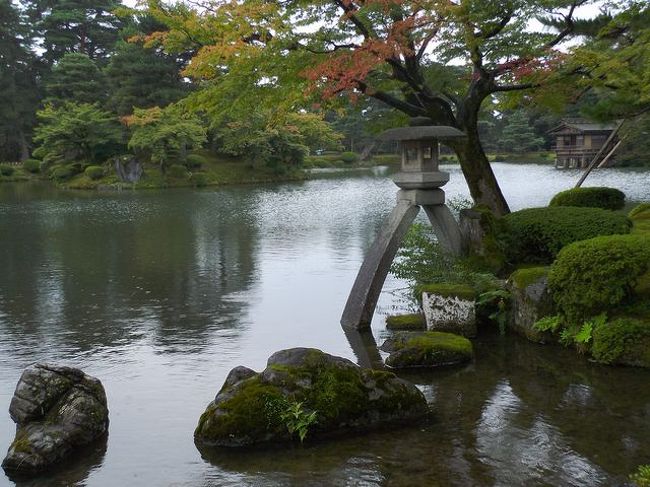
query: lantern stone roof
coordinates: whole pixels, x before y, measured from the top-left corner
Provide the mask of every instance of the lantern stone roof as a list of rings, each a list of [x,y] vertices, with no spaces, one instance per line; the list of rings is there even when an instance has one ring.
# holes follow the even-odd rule
[[[465,134],[456,128],[448,126],[427,125],[429,126],[412,126],[389,129],[383,132],[379,137],[383,140],[394,140],[398,141],[411,140],[429,140],[434,139],[443,140],[456,139],[465,137]]]

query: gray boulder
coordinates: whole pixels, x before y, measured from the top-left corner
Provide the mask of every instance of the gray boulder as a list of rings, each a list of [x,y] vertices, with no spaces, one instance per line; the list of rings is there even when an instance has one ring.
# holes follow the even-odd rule
[[[361,368],[347,359],[330,355],[316,349],[295,348],[277,352],[269,358],[266,369],[259,374],[243,367],[233,369],[215,399],[210,403],[200,419],[194,435],[198,447],[213,446],[237,447],[266,442],[286,442],[327,436],[366,429],[389,423],[416,419],[426,414],[428,409],[424,396],[414,385],[397,377],[389,372]]]
[[[105,435],[108,429],[108,413],[106,395],[103,387],[99,380],[85,374],[80,369],[46,364],[36,364],[25,369],[17,385],[9,410],[11,418],[17,425],[16,435],[2,464],[3,469],[8,473],[27,475],[37,474],[66,458],[75,450]]]
[[[507,282],[507,288],[511,295],[511,311],[509,315],[509,328],[534,342],[545,343],[553,340],[551,333],[537,331],[533,325],[543,317],[555,314],[555,308],[552,297],[549,292],[547,275],[548,267],[533,267],[516,270],[509,278]]]

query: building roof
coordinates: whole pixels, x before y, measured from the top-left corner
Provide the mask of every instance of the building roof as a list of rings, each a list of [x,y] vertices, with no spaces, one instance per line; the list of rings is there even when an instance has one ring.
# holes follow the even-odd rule
[[[549,133],[561,132],[567,129],[582,132],[611,132],[617,128],[617,122],[605,123],[601,123],[591,122],[580,119],[568,119],[562,121],[562,123],[548,132]]]
[[[441,126],[429,125],[427,126],[414,126],[395,128],[386,130],[380,135],[380,139],[385,140],[395,140],[399,141],[410,140],[420,140],[435,139],[444,140],[455,139],[465,137],[465,134],[456,128],[449,126]]]

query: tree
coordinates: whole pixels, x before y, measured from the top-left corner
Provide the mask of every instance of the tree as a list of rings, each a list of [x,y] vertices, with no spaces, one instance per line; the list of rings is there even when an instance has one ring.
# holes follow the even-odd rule
[[[180,79],[178,67],[174,59],[152,48],[146,48],[139,43],[131,43],[120,41],[116,46],[106,69],[106,74],[108,78],[111,92],[109,102],[109,106],[120,115],[126,115],[133,112],[134,107],[143,108],[150,108],[155,106],[164,107],[169,104],[177,101],[187,94],[187,84]]]
[[[106,80],[94,61],[84,54],[78,53],[68,53],[63,56],[52,68],[44,83],[46,99],[47,103],[59,105],[69,101],[80,103],[92,103],[106,101]]]
[[[205,1],[200,12],[179,4],[169,8],[158,0],[150,0],[151,12],[166,22],[171,30],[151,40],[161,41],[170,49],[200,49],[185,73],[211,82],[210,89],[204,92],[203,102],[214,110],[232,110],[220,104],[237,92],[237,103],[243,106],[244,93],[256,98],[267,96],[294,105],[317,93],[337,100],[340,93],[373,97],[411,116],[426,116],[436,124],[455,126],[466,133],[466,138],[452,143],[474,200],[501,215],[509,211],[480,142],[478,130],[479,112],[484,101],[496,94],[532,89],[540,84],[564,57],[554,48],[571,34],[575,9],[591,0],[460,0],[453,2],[402,0],[371,2],[360,0],[299,0],[260,2],[249,0],[234,2]],[[555,32],[534,31],[529,19],[543,15],[562,19],[562,27]],[[452,61],[464,63],[459,67],[446,67]]]
[[[232,156],[243,157],[252,163],[259,162],[279,170],[289,166],[296,166],[301,164],[310,150],[319,148],[330,149],[338,148],[341,137],[330,125],[315,114],[307,113],[288,114],[284,117],[276,118],[269,112],[257,112],[244,119],[226,123],[216,129],[216,135],[219,146],[219,151]]]
[[[522,153],[538,149],[545,141],[541,138],[536,136],[533,128],[529,123],[526,113],[522,110],[518,110],[513,113],[506,115],[507,123],[501,134],[500,143],[503,150],[515,153]]]
[[[585,109],[586,113],[596,118],[607,120],[632,117],[642,114],[650,110],[650,77],[647,70],[650,65],[650,6],[645,2],[630,0],[627,4],[627,8],[617,15],[603,15],[588,25],[585,34],[590,34],[589,42],[575,50],[569,67],[578,77],[576,81],[583,93],[593,94],[593,102]]]
[[[58,107],[48,105],[36,114],[41,122],[35,130],[34,141],[40,145],[35,154],[47,163],[76,161],[101,162],[121,151],[123,147],[122,140],[122,129],[115,116],[103,110],[96,104],[67,102]]]
[[[10,160],[25,159],[29,157],[29,136],[35,120],[34,114],[39,100],[39,90],[37,84],[38,67],[36,57],[30,47],[30,33],[18,10],[10,0],[0,0],[0,160]]]
[[[185,162],[188,150],[200,147],[206,140],[206,129],[196,115],[185,111],[178,105],[170,105],[165,108],[155,107],[148,109],[135,109],[133,115],[122,118],[128,126],[133,131],[128,144],[129,148],[146,156],[150,161],[159,165],[163,174],[170,162],[174,160]]]
[[[43,58],[47,63],[52,64],[63,57],[66,53],[82,53],[94,60],[104,59],[116,41],[119,24],[118,18],[112,13],[120,4],[119,0],[24,0],[27,10],[34,25],[42,40]]]

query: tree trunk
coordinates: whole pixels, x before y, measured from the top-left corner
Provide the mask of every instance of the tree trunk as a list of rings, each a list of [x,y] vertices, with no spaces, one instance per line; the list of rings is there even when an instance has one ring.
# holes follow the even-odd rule
[[[486,205],[496,216],[502,216],[510,212],[509,207],[503,195],[486,155],[483,150],[478,137],[478,128],[471,127],[462,127],[467,136],[465,140],[453,143],[452,147],[457,155],[464,176],[475,204]]]

